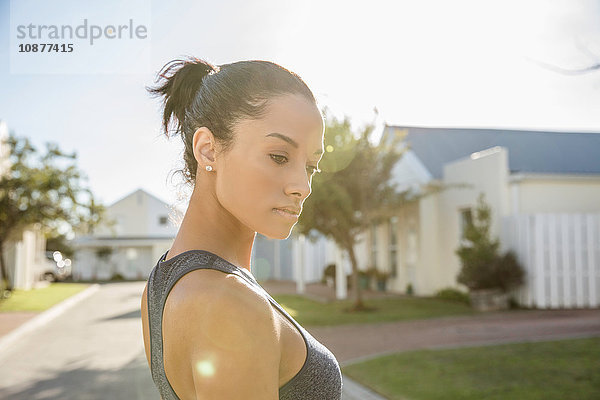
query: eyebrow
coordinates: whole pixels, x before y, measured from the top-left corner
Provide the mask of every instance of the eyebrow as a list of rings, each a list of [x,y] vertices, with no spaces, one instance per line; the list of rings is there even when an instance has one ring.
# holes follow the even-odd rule
[[[285,135],[278,133],[274,132],[276,133],[271,133],[266,135],[266,137],[270,137],[270,136],[279,138],[287,142],[296,148],[298,148],[298,143],[291,138]],[[313,153],[315,155],[319,155],[323,154],[323,150],[318,150]]]

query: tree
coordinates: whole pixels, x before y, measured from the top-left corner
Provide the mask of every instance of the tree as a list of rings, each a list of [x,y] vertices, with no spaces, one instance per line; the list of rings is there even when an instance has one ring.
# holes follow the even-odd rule
[[[46,143],[46,153],[40,156],[28,139],[13,136],[12,132],[7,141],[9,148],[8,168],[0,173],[0,285],[9,290],[13,289],[8,279],[6,266],[4,260],[4,245],[13,234],[33,223],[40,223],[46,236],[57,236],[61,230],[85,233],[92,233],[95,226],[99,224],[105,214],[105,207],[94,200],[91,190],[82,186],[82,174],[75,165],[76,153],[70,154],[63,153],[55,143]],[[37,160],[33,158],[37,155]]]
[[[390,182],[392,168],[402,156],[403,152],[398,150],[398,145],[402,138],[398,136],[392,137],[392,142],[382,141],[377,145],[372,145],[369,140],[374,129],[374,125],[366,125],[357,139],[352,132],[349,120],[346,116],[342,122],[333,117],[329,119],[325,110],[326,119],[325,144],[325,154],[319,166],[322,172],[314,176],[311,195],[306,201],[297,226],[298,232],[314,239],[310,232],[317,231],[327,237],[333,238],[339,247],[347,252],[352,265],[352,285],[355,299],[355,303],[352,309],[357,311],[366,309],[362,301],[361,291],[358,282],[358,268],[354,247],[358,240],[358,236],[373,223],[381,222],[394,215],[399,207],[409,201],[406,191],[400,194],[396,190],[396,184]]]
[[[525,271],[519,263],[514,252],[510,250],[502,255],[497,254],[500,243],[498,239],[491,239],[490,235],[491,215],[491,208],[486,203],[482,192],[478,198],[475,220],[468,224],[465,229],[465,236],[466,242],[457,249],[456,253],[461,260],[462,268],[457,278],[458,282],[468,287],[471,291],[485,289],[499,289],[503,292],[507,292],[514,287],[521,285],[524,281]]]
[[[474,221],[466,225],[464,235],[466,242],[459,247],[456,252],[462,263],[462,268],[457,278],[458,282],[465,285],[471,290],[487,289],[495,287],[492,270],[495,259],[499,256],[497,254],[500,243],[498,239],[492,239],[490,236],[491,214],[491,208],[485,202],[483,193],[479,195]]]
[[[46,240],[46,251],[60,251],[63,257],[72,258],[74,255],[75,250],[70,244],[66,234],[56,232],[52,232],[47,235]]]

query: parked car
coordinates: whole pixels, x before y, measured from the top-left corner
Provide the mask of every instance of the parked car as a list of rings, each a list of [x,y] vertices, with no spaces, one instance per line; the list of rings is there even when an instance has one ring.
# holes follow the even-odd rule
[[[62,254],[58,251],[45,251],[45,263],[42,269],[41,278],[42,280],[46,280],[52,282],[67,280],[71,275],[72,268],[71,267],[71,260],[67,258],[64,260]]]

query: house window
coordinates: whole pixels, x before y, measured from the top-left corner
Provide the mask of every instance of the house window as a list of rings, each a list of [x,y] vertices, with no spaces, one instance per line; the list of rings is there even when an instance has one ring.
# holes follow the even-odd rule
[[[370,260],[371,264],[371,268],[376,266],[377,258],[377,226],[373,223],[372,225],[371,223],[370,236],[371,241],[370,245],[371,251],[371,256]]]
[[[460,210],[460,238],[464,240],[466,228],[469,224],[472,224],[472,212],[471,208],[467,208]]]
[[[166,225],[168,220],[167,216],[161,215],[163,216],[159,216],[159,223],[161,226]]]
[[[397,222],[398,218],[394,216],[390,218],[389,225],[389,252],[390,264],[391,276],[393,277],[397,276],[397,233],[396,235],[397,229]]]

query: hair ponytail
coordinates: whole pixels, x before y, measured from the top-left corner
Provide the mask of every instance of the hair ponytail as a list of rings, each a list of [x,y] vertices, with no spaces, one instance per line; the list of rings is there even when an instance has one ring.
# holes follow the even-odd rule
[[[182,133],[186,110],[192,103],[205,77],[214,72],[218,72],[218,67],[214,66],[206,61],[189,56],[187,60],[173,60],[163,66],[156,81],[158,83],[162,77],[164,82],[160,85],[155,87],[148,87],[147,89],[152,95],[159,96],[164,96],[163,103],[164,108],[163,113],[163,126],[165,134],[169,137],[169,126],[172,120],[176,120],[176,132]]]

